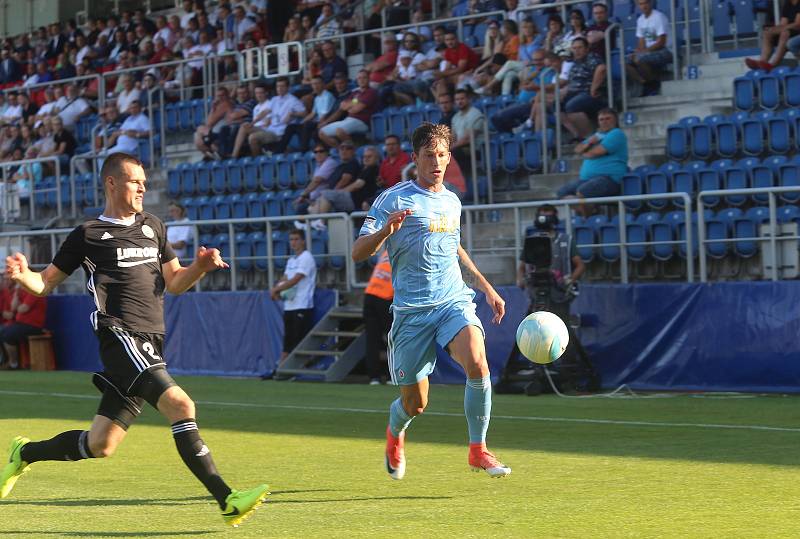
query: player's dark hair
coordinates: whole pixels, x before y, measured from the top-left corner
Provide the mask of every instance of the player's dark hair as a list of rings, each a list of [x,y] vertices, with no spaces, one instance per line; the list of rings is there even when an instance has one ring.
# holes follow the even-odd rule
[[[557,215],[557,210],[555,206],[551,204],[545,204],[543,205],[538,207],[537,211],[537,215],[543,212],[549,212],[556,213]]]
[[[598,115],[610,115],[614,116],[615,119],[618,119],[618,113],[615,109],[608,107],[606,107],[598,111]]]
[[[391,139],[396,140],[398,144],[400,143],[400,139],[397,135],[393,134],[388,134],[387,136],[386,134],[384,141],[387,141]]]
[[[448,126],[441,124],[435,124],[428,122],[424,122],[414,130],[412,137],[412,146],[414,153],[418,155],[423,148],[429,147],[434,145],[439,141],[445,141],[449,149],[451,138],[451,132]]]
[[[293,228],[295,229],[290,230],[288,234],[290,236],[294,235],[299,237],[305,240],[305,232],[297,228]]]
[[[122,152],[115,152],[108,156],[103,163],[100,174],[103,181],[109,176],[116,178],[122,177],[123,172],[123,163],[129,163],[143,167],[142,161],[136,157],[130,154]]]

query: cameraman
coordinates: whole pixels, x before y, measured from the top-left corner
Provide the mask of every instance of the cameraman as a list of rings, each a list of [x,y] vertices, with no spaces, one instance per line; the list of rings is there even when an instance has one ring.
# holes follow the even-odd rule
[[[537,310],[547,310],[557,315],[569,326],[569,305],[577,293],[577,282],[585,270],[585,264],[577,253],[576,245],[569,233],[557,231],[558,219],[556,207],[546,204],[538,208],[534,224],[540,237],[547,237],[550,241],[550,266],[539,267],[526,262],[524,252],[518,267],[517,284],[522,289],[528,288],[531,299],[530,312]]]

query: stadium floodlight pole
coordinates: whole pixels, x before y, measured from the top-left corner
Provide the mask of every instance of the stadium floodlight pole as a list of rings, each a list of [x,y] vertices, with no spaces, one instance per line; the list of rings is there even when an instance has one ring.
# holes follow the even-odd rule
[[[679,47],[679,42],[677,32],[677,15],[676,0],[670,0],[670,21],[673,44],[672,42],[673,77],[675,81],[680,79],[682,74],[680,67],[678,51]]]
[[[615,29],[619,28],[621,33],[623,30],[619,23],[611,23],[604,33],[605,56],[607,69],[607,79],[608,101],[609,107],[614,107],[614,89],[613,78],[612,59],[611,44],[612,34]],[[624,55],[624,50],[620,53]]]

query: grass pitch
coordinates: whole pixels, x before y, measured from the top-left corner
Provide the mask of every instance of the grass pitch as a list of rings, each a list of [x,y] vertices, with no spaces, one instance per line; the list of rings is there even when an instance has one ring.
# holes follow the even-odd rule
[[[178,379],[198,404],[198,424],[223,476],[234,488],[247,488],[266,481],[273,491],[266,504],[238,529],[225,528],[215,503],[179,460],[167,423],[151,409],[140,418],[115,456],[108,460],[35,464],[0,505],[0,537],[39,538],[66,537],[389,537],[393,538],[532,537],[606,538],[636,537],[800,537],[800,474],[797,467],[800,441],[799,399],[781,396],[730,398],[688,396],[642,399],[566,399],[555,397],[495,396],[488,444],[514,472],[502,481],[470,472],[467,465],[466,426],[462,413],[463,387],[433,386],[429,414],[414,420],[407,439],[408,473],[402,482],[391,481],[382,467],[386,411],[397,390],[392,387],[287,383],[190,377]],[[0,381],[0,447],[4,460],[9,439],[19,433],[38,440],[68,429],[86,428],[99,400],[87,373],[1,372]]]

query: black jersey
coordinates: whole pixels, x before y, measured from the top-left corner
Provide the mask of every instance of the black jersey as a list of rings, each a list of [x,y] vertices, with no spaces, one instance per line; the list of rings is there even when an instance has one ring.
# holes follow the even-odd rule
[[[163,300],[165,284],[161,265],[175,258],[174,252],[167,240],[166,227],[158,218],[144,211],[136,215],[132,225],[117,224],[102,217],[82,223],[70,233],[53,260],[53,264],[64,273],[70,274],[82,265],[87,279],[87,288],[94,299],[96,310],[91,317],[94,329],[101,327],[117,327],[136,332],[164,334],[165,330],[163,311]]]

